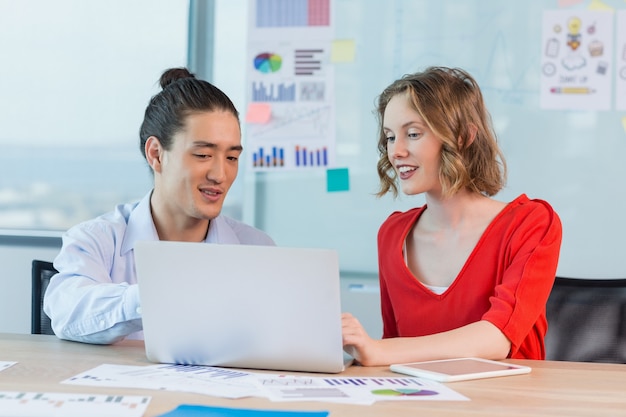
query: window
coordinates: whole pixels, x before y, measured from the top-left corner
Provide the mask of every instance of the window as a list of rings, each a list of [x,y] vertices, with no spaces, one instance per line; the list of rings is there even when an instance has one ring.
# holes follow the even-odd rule
[[[72,0],[0,0],[0,12],[3,22],[0,26],[0,49],[3,64],[0,70],[0,229],[63,230],[77,223],[111,210],[117,204],[140,199],[151,187],[153,177],[139,150],[139,130],[145,108],[151,96],[159,92],[158,79],[165,68],[187,65],[189,0],[118,0],[96,1]]]

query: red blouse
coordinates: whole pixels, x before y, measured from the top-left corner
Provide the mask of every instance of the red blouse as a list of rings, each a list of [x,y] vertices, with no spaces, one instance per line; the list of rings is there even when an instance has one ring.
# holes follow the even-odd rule
[[[394,212],[382,225],[378,234],[379,269],[384,338],[428,335],[454,329],[483,319],[497,326],[511,342],[510,358],[545,359],[544,339],[547,329],[545,306],[555,278],[561,244],[562,230],[560,219],[547,202],[540,200],[529,200],[526,195],[521,195],[505,207],[491,223],[485,231],[457,277],[442,295],[435,294],[414,277],[406,265],[403,254],[403,246],[409,232],[426,206],[403,212]]]

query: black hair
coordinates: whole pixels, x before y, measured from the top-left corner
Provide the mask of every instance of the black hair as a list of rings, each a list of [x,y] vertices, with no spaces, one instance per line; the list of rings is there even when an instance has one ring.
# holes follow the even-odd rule
[[[232,113],[239,120],[239,114],[231,100],[223,91],[206,81],[198,79],[186,68],[172,68],[165,71],[160,78],[159,82],[162,89],[159,93],[152,97],[145,111],[144,119],[140,129],[140,149],[145,159],[145,143],[150,136],[156,136],[165,150],[170,149],[173,136],[184,127],[185,118],[191,114],[199,112],[224,111]]]

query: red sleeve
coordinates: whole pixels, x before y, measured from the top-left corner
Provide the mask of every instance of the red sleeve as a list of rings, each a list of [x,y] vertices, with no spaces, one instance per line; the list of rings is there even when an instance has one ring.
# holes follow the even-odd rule
[[[547,323],[545,319],[545,306],[554,281],[559,257],[562,233],[562,228],[559,218],[548,204],[539,200],[535,200],[525,209],[517,210],[513,220],[509,225],[508,242],[503,242],[501,258],[505,260],[502,278],[489,301],[492,307],[481,318],[494,324],[505,334],[512,344],[510,356],[515,357],[520,355],[524,357],[545,356],[542,340],[547,330]],[[533,332],[540,333],[531,338],[527,337]],[[534,351],[535,355],[529,355]]]

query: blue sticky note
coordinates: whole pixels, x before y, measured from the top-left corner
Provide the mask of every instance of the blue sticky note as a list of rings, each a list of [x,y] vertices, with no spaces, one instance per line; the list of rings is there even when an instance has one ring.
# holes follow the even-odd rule
[[[223,407],[192,405],[183,404],[171,411],[161,415],[158,417],[275,417],[326,417],[329,413],[326,411],[293,411],[273,410],[251,409],[243,409]]]
[[[327,169],[327,192],[345,191],[349,191],[349,172],[348,168],[339,168],[335,169]]]

